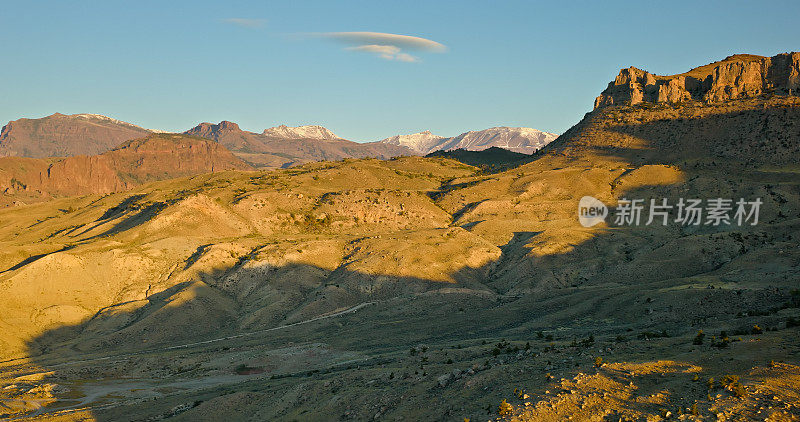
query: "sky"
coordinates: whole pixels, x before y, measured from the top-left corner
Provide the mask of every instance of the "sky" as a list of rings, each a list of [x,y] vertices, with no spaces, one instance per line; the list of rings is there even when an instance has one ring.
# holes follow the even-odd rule
[[[617,2],[571,1],[262,1],[19,1],[0,1],[0,122],[60,113],[99,113],[149,128],[182,132],[201,122],[234,121],[243,129],[259,132],[270,126],[320,124],[347,140],[366,141],[427,130],[445,137],[495,126],[524,126],[557,133],[565,131],[592,109],[593,101],[623,67],[635,66],[657,74],[674,74],[739,53],[767,55],[800,50],[800,1]]]

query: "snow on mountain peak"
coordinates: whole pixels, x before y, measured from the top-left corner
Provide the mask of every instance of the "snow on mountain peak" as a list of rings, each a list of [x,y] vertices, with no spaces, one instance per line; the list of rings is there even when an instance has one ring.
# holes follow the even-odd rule
[[[380,142],[395,145],[404,146],[414,151],[422,154],[426,154],[434,150],[435,147],[440,144],[442,140],[446,138],[432,134],[429,130],[407,135],[398,135],[381,140]]]
[[[97,114],[83,113],[81,114],[73,114],[68,117],[70,117],[88,120],[102,121],[118,125],[126,126],[145,130],[154,133],[167,133],[166,131],[153,129],[148,129],[126,122],[103,115]]]
[[[307,139],[330,140],[342,139],[336,135],[325,127],[317,125],[307,125],[292,127],[281,125],[263,130],[264,135],[290,139]]]
[[[494,146],[528,154],[532,154],[550,142],[557,138],[557,134],[550,133],[527,127],[495,127],[484,130],[464,132],[460,135],[449,138],[433,135],[430,131],[426,131],[408,135],[399,135],[387,138],[380,142],[389,144],[405,146],[424,155],[439,150],[446,150],[463,149],[477,151],[487,149]]]
[[[557,134],[550,133],[531,128],[523,127],[495,127],[479,131],[470,131],[450,139],[442,144],[440,148],[445,150],[462,149],[477,151],[483,150],[492,147],[498,147],[521,153],[532,154],[557,138]]]

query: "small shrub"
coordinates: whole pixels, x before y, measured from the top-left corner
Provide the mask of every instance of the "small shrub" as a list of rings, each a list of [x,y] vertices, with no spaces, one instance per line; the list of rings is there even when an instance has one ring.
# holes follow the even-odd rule
[[[736,397],[740,398],[746,396],[746,391],[743,385],[739,381],[739,377],[735,375],[727,375],[723,377],[720,383],[724,388],[732,392]]]
[[[725,331],[721,331],[720,337],[719,341],[716,341],[716,339],[712,338],[712,346],[719,348],[725,348],[729,346],[730,340]]]
[[[705,335],[702,330],[699,330],[693,341],[693,344],[696,345],[701,345],[703,344],[703,340],[705,336]]]
[[[721,385],[726,388],[727,388],[732,385],[739,382],[739,377],[735,375],[726,375],[722,378],[721,383]]]
[[[511,416],[513,413],[513,406],[506,401],[506,399],[502,399],[504,400],[500,403],[498,410],[498,414],[501,416]]]

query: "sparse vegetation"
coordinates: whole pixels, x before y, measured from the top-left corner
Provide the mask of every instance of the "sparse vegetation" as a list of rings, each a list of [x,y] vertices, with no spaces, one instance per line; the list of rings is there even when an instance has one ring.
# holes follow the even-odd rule
[[[512,416],[514,410],[513,406],[506,401],[506,399],[503,399],[498,408],[498,414],[502,417]]]

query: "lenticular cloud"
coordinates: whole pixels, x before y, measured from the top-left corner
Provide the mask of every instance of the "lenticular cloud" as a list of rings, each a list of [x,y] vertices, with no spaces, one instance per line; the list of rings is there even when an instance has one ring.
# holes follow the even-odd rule
[[[319,35],[337,41],[352,45],[345,50],[371,53],[383,59],[407,62],[416,62],[420,59],[402,50],[441,53],[448,49],[443,44],[427,39],[413,36],[372,32],[335,32],[318,34]]]

